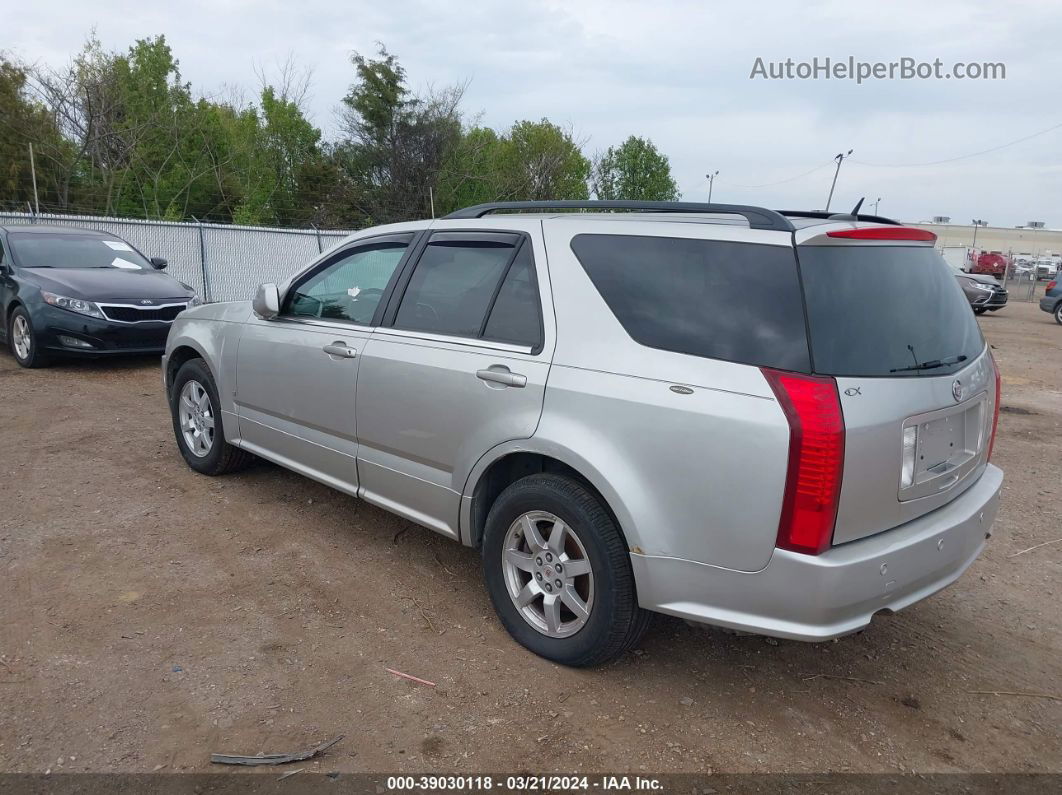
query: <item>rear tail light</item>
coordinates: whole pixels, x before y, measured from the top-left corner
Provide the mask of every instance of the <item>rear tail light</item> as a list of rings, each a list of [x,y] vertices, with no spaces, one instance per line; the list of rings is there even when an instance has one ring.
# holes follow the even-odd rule
[[[1051,290],[1055,288],[1057,286],[1058,282],[1055,280],[1050,280],[1046,286],[1046,290]]]
[[[864,227],[831,231],[826,233],[827,237],[863,240],[916,241],[923,242],[934,242],[937,238],[935,233],[921,229],[899,226],[882,226],[880,227]]]
[[[1001,378],[999,368],[991,354],[990,359],[994,371],[995,393],[992,424],[988,447],[988,455],[987,460],[991,459],[992,454],[997,431],[1001,400]]]
[[[787,418],[790,429],[788,470],[776,545],[780,548],[812,555],[820,554],[830,546],[836,519],[844,457],[844,424],[835,379],[795,374],[761,368]]]

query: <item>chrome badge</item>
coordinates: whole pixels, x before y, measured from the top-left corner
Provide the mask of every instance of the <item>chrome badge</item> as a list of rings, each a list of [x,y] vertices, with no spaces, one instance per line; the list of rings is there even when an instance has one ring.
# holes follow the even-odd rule
[[[959,402],[963,399],[964,389],[961,381],[955,380],[952,385],[952,395],[956,402]]]

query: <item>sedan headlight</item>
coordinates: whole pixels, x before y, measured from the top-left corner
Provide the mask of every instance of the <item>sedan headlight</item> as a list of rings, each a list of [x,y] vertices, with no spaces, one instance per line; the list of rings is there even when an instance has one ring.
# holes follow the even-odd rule
[[[989,292],[994,292],[996,288],[992,285],[984,283],[976,282],[972,282],[972,285],[977,289]]]
[[[70,311],[92,317],[101,319],[105,319],[103,312],[97,304],[91,301],[80,299],[66,297],[44,291],[40,292],[45,303]]]
[[[191,308],[202,305],[203,303],[202,299],[196,294],[193,294],[191,298],[187,301],[187,308]]]

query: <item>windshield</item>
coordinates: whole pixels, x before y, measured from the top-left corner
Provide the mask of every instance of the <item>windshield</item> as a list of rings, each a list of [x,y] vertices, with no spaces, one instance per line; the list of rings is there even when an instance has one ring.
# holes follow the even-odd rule
[[[893,246],[808,246],[799,248],[800,269],[804,286],[814,371],[825,375],[844,376],[940,376],[962,369],[983,352],[985,343],[968,302],[943,258],[933,248]]]
[[[114,268],[130,270],[150,269],[150,264],[127,243],[116,238],[85,234],[30,232],[11,232],[9,236],[9,241],[16,263],[22,268]]]

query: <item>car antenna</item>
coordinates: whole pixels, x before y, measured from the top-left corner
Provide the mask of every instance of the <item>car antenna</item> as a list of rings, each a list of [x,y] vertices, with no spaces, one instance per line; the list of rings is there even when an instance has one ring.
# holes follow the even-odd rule
[[[839,213],[828,216],[828,220],[846,221],[855,221],[859,220],[858,213],[866,197],[861,197],[851,212],[847,214],[843,213]]]

